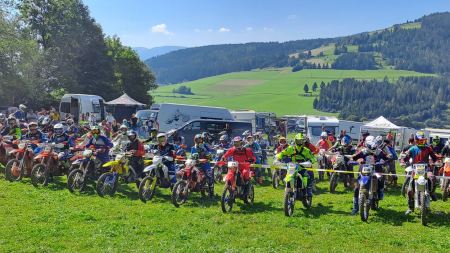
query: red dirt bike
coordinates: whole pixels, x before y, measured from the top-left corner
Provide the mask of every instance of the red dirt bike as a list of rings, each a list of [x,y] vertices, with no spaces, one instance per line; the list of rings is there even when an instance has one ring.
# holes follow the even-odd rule
[[[202,169],[197,166],[199,163],[203,163],[210,162],[206,159],[200,159],[196,160],[192,159],[187,159],[184,167],[177,172],[177,176],[180,180],[173,186],[172,197],[172,202],[175,207],[178,207],[186,202],[188,197],[191,192],[201,192],[201,196],[205,196],[208,189],[207,181],[206,176]],[[211,195],[211,192],[208,193]]]
[[[13,150],[17,145],[18,141],[14,141],[13,138],[13,136],[8,136],[10,135],[6,136],[0,137],[0,162],[2,165],[6,165],[10,157],[9,154],[9,152]],[[13,143],[17,142],[16,143],[16,144]]]
[[[237,197],[243,200],[245,204],[253,205],[254,201],[254,187],[251,180],[254,174],[250,169],[254,165],[249,163],[239,163],[235,161],[231,161],[227,163],[228,172],[224,180],[225,184],[223,192],[221,198],[221,208],[224,213],[231,212],[234,203],[236,198]],[[240,166],[243,170],[241,171],[248,170],[249,172],[249,179],[245,181],[241,173],[242,172],[238,169]],[[233,191],[233,182],[236,182],[236,187]]]
[[[12,182],[15,181],[19,181],[25,176],[30,176],[33,165],[33,145],[37,145],[39,143],[35,141],[24,141],[17,144],[18,148],[11,151],[9,153],[10,156],[13,157],[7,164],[5,170],[5,176],[7,180]]]
[[[60,176],[67,173],[67,170],[61,162],[67,155],[63,152],[57,153],[54,149],[59,150],[64,149],[65,143],[53,144],[49,144],[43,145],[43,149],[41,153],[34,157],[35,164],[31,172],[31,181],[34,186],[37,187],[40,185],[47,186],[50,179],[54,176]]]

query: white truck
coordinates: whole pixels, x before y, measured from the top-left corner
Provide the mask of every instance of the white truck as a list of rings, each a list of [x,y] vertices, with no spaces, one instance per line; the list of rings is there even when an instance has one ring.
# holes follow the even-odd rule
[[[74,119],[77,120],[81,119],[81,115],[86,115],[87,113],[94,114],[95,118],[99,121],[105,119],[105,102],[103,98],[99,96],[95,95],[85,94],[65,94],[62,98],[60,103],[59,110],[62,119],[64,119],[67,113],[69,113],[74,116]]]
[[[152,110],[153,117],[154,115],[158,123],[160,132],[166,132],[172,129],[177,129],[183,126],[188,122],[192,120],[199,119],[222,120],[234,121],[234,118],[228,109],[219,107],[199,106],[195,105],[191,105],[168,103],[163,103],[159,105],[159,110]]]

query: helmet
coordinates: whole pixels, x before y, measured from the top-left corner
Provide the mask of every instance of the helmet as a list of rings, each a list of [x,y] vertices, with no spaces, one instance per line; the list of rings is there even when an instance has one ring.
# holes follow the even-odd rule
[[[128,129],[127,125],[123,124],[119,127],[119,130],[122,130],[127,131]]]
[[[195,144],[200,143],[200,138],[202,143],[204,138],[204,133],[202,134],[196,134],[194,137],[194,142]]]
[[[351,138],[348,136],[344,136],[341,140],[341,144],[347,146],[351,144]]]
[[[7,120],[9,125],[15,125],[17,124],[17,120],[14,116],[10,115],[12,116],[9,116]]]
[[[241,147],[242,145],[242,138],[239,136],[237,136],[233,138],[233,145],[236,147]]]
[[[165,143],[167,139],[167,137],[165,133],[159,133],[157,136],[157,140],[159,144],[165,144]]]
[[[252,135],[251,134],[250,130],[245,130],[247,131],[244,131],[242,135],[245,137],[250,136],[248,135]]]
[[[128,138],[131,140],[135,140],[137,138],[137,134],[136,131],[132,130],[129,130],[127,133]]]
[[[228,140],[228,136],[227,135],[224,135],[220,136],[219,142],[220,141],[227,141]]]
[[[382,145],[383,141],[383,137],[381,136],[376,136],[375,138],[375,142],[377,146],[378,147]]]
[[[24,104],[20,104],[19,107],[20,111],[21,109],[22,111],[27,109],[27,108]]]
[[[70,118],[66,120],[66,122],[69,126],[70,125],[74,124],[74,120],[71,118]]]
[[[326,133],[325,131],[321,133],[320,137],[323,138],[327,138],[328,135],[327,132]]]
[[[6,119],[6,116],[2,113],[0,113],[0,120],[2,120],[2,121]]]
[[[59,123],[55,125],[54,128],[54,132],[57,136],[61,136],[64,132],[64,128],[62,124],[60,123]]]
[[[370,149],[371,150],[375,150],[377,147],[377,145],[375,141],[375,137],[373,136],[367,136],[365,140],[365,144],[366,148]]]
[[[51,120],[50,121],[50,117],[46,116],[45,116],[41,118],[40,121],[41,125],[44,126],[48,125],[49,124]]]
[[[434,145],[436,145],[440,144],[440,137],[439,136],[435,136],[435,138],[434,136],[432,141]]]
[[[285,144],[286,142],[286,138],[284,136],[280,136],[282,137],[279,137],[279,143]]]
[[[28,130],[30,131],[39,129],[38,128],[38,124],[35,122],[30,122],[28,125]]]
[[[425,146],[427,142],[427,137],[426,139],[425,135],[423,131],[418,131],[415,136],[415,141],[416,139],[417,146],[422,147],[420,146]]]
[[[100,130],[99,126],[92,126],[91,131],[91,132],[94,136],[94,137],[99,135],[100,134]]]
[[[295,144],[298,145],[303,145],[305,142],[305,138],[303,134],[301,133],[300,133],[296,135],[294,139]]]

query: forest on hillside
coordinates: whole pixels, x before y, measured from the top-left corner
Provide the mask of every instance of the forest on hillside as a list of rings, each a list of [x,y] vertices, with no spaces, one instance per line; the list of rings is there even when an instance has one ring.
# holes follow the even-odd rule
[[[382,115],[392,120],[399,125],[411,126],[419,128],[425,127],[442,127],[450,125],[449,119],[447,116],[448,103],[450,102],[450,83],[448,79],[435,77],[404,77],[393,83],[389,82],[387,78],[381,81],[374,80],[370,81],[363,81],[352,79],[345,79],[341,81],[334,80],[328,84],[321,87],[319,98],[314,101],[314,108],[326,112],[339,112],[339,118],[357,121],[362,121],[375,118]]]

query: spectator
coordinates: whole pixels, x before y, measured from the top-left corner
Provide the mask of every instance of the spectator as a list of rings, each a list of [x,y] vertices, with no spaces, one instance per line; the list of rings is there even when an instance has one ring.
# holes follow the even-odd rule
[[[34,111],[30,109],[27,114],[27,121],[30,122],[37,122],[38,116]]]
[[[115,120],[115,119],[111,113],[109,112],[108,111],[106,118],[106,120],[111,126],[112,124]]]
[[[60,116],[59,114],[54,107],[51,107],[50,110],[50,116],[51,120],[55,122],[60,121]]]

